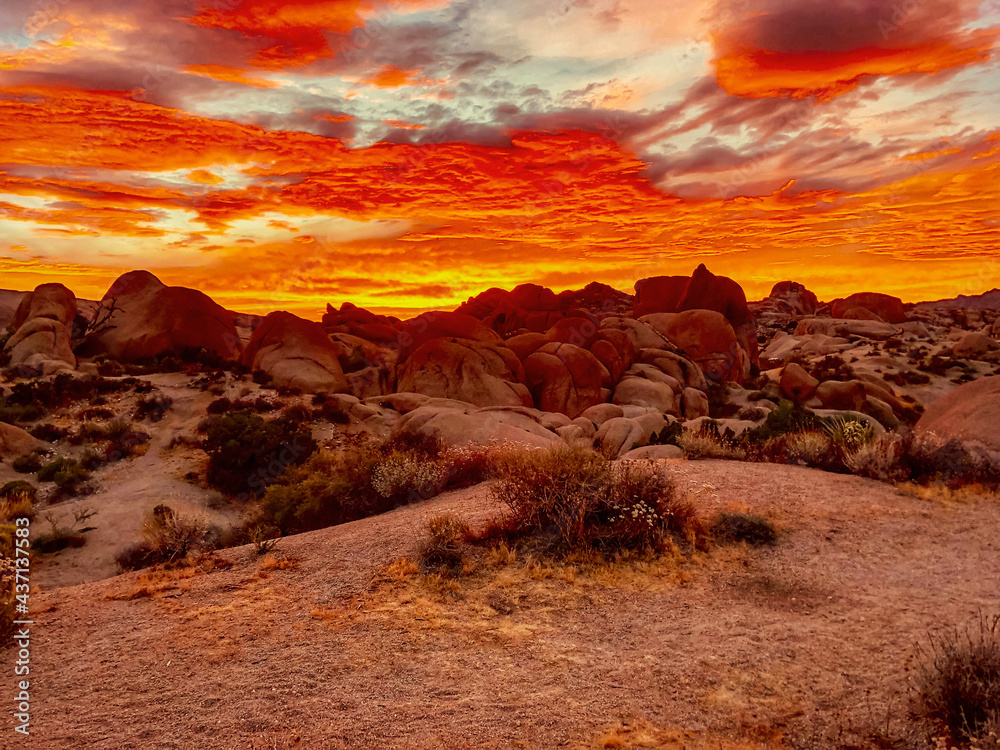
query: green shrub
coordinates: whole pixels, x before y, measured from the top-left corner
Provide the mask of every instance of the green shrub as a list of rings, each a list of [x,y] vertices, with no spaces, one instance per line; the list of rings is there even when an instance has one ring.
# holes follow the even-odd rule
[[[473,481],[484,469],[484,458],[478,451],[455,451],[455,465],[450,462],[451,453],[441,454],[440,442],[420,438],[402,437],[380,445],[370,442],[348,446],[335,452],[327,451],[318,452],[302,465],[290,469],[277,481],[268,488],[260,504],[260,522],[273,526],[283,533],[299,532],[338,524],[370,516],[437,495],[450,479],[457,484]]]
[[[916,676],[917,702],[915,714],[939,730],[946,730],[951,741],[979,747],[977,740],[986,742],[992,732],[992,747],[998,746],[997,738],[1000,734],[1000,616],[987,617],[980,614],[977,624],[933,640],[920,650],[924,660]]]
[[[37,453],[33,452],[14,459],[11,465],[15,472],[24,474],[35,473],[39,471],[43,465],[42,457]]]
[[[268,421],[245,410],[241,410],[213,417],[209,420],[204,447],[210,457],[206,478],[210,485],[229,495],[239,495],[243,499],[262,495],[266,489],[283,475],[288,468],[302,464],[315,452],[316,444],[308,430],[287,419],[281,418]]]
[[[89,475],[75,459],[65,458],[58,458],[43,466],[38,472],[37,476],[39,481],[46,482],[54,482],[60,489],[68,489],[87,479]]]
[[[726,511],[719,514],[711,525],[711,534],[718,542],[731,544],[744,542],[753,546],[773,545],[776,540],[777,533],[772,523],[764,517],[752,513],[734,512]]]
[[[874,440],[876,433],[870,425],[855,418],[841,415],[836,415],[823,421],[822,426],[823,431],[829,436],[833,447],[846,456],[856,452]]]

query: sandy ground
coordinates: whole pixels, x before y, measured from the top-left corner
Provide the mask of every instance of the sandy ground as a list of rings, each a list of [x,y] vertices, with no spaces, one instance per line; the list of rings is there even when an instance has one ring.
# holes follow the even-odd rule
[[[41,558],[36,568],[35,581],[47,589],[115,576],[119,571],[114,559],[119,552],[140,539],[143,520],[156,505],[166,504],[182,515],[203,519],[205,523],[225,527],[238,523],[238,514],[224,503],[216,492],[208,491],[184,479],[187,471],[204,471],[205,453],[181,446],[169,448],[171,440],[177,435],[194,435],[198,422],[205,418],[207,405],[218,396],[190,388],[190,377],[177,374],[144,376],[154,384],[158,392],[173,398],[173,404],[160,421],[137,423],[138,428],[150,433],[151,441],[142,447],[142,455],[104,467],[96,472],[91,482],[97,492],[41,508],[35,523],[37,533],[45,533],[49,525],[44,516],[51,515],[59,527],[73,527],[75,511],[92,510],[96,514],[85,522],[87,543],[83,547],[66,549],[58,554]],[[135,397],[112,396],[107,408],[117,414],[131,414]]]
[[[508,591],[516,605],[510,613],[416,600],[403,605],[383,588],[370,590],[373,577],[399,556],[412,555],[427,516],[450,509],[478,522],[492,511],[485,487],[461,490],[375,518],[281,540],[278,553],[299,562],[289,569],[265,570],[249,548],[226,551],[231,568],[166,582],[159,593],[130,599],[156,582],[140,573],[33,594],[32,739],[23,746],[51,748],[482,748],[587,746],[602,729],[623,720],[771,741],[784,747],[838,747],[837,734],[890,720],[892,731],[905,731],[907,675],[916,642],[997,607],[1000,572],[998,505],[990,497],[958,503],[916,499],[871,481],[782,465],[678,461],[668,465],[679,487],[707,513],[733,505],[752,508],[774,519],[784,531],[776,547],[759,551],[718,549],[677,576],[619,585],[594,581],[532,581]],[[7,732],[0,744],[18,746]]]

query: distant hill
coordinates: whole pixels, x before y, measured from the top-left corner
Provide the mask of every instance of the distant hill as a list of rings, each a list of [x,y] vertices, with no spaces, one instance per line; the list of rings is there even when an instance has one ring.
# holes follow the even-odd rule
[[[930,302],[922,302],[915,305],[915,307],[974,308],[987,308],[1000,310],[1000,289],[996,289],[977,295],[970,296],[964,295],[960,295],[954,298],[946,299]]]

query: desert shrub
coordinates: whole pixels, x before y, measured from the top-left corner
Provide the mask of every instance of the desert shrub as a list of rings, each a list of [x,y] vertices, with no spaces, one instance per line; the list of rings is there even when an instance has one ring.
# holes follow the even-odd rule
[[[438,494],[447,479],[447,471],[441,464],[428,460],[417,452],[393,450],[374,465],[371,474],[371,487],[384,499],[399,499],[414,491],[422,496],[429,497]]]
[[[74,522],[70,528],[58,526],[53,515],[47,513],[45,518],[50,525],[50,530],[37,536],[32,543],[32,547],[37,553],[45,554],[57,552],[70,547],[82,547],[86,542],[85,532],[92,529],[79,527],[97,513],[85,507],[74,511]]]
[[[41,457],[37,452],[33,452],[14,459],[11,465],[15,472],[24,474],[35,473],[39,471],[43,466],[43,462]]]
[[[490,488],[494,497],[509,512],[503,524],[514,539],[530,543],[542,551],[560,553],[583,549],[598,549],[604,551],[642,550],[656,551],[664,548],[674,539],[697,544],[701,529],[691,506],[677,499],[668,475],[661,469],[630,462],[611,462],[594,451],[578,448],[560,448],[549,450],[510,451],[498,459],[498,481]]]
[[[26,518],[30,520],[34,518],[33,500],[33,496],[25,492],[19,492],[8,495],[0,495],[0,524],[7,524],[19,518]]]
[[[678,421],[674,421],[664,428],[658,433],[654,434],[650,441],[650,445],[674,445],[680,447],[683,430],[682,422]]]
[[[836,415],[823,421],[822,426],[823,431],[828,435],[832,446],[846,456],[856,452],[873,441],[875,437],[875,432],[871,426],[855,418]]]
[[[282,418],[266,421],[260,416],[241,410],[213,417],[209,420],[204,447],[210,457],[206,477],[210,485],[230,495],[259,496],[285,472],[288,467],[301,464],[315,452],[316,445],[309,430],[301,428],[292,421]]]
[[[173,398],[164,394],[155,394],[138,400],[134,417],[135,421],[143,421],[147,419],[153,422],[159,421],[165,417],[167,412],[173,406]]]
[[[115,559],[122,571],[133,570],[158,564],[172,564],[181,562],[190,555],[208,552],[216,548],[220,534],[218,529],[209,525],[201,518],[188,517],[177,514],[169,506],[161,504],[154,507],[144,520],[142,530],[142,541],[123,550]]]
[[[461,545],[472,533],[466,523],[453,514],[441,514],[428,519],[426,525],[426,535],[417,554],[424,569],[451,570],[459,569],[463,560]]]
[[[114,413],[110,410],[104,407],[98,406],[94,406],[83,409],[78,415],[78,418],[85,420],[109,420],[114,417]]]
[[[440,461],[424,452],[428,445],[405,438],[380,445],[370,442],[349,446],[335,452],[325,451],[317,453],[301,466],[291,469],[266,491],[260,505],[260,522],[271,524],[283,533],[298,532],[334,525],[388,511],[400,506],[434,496],[440,491],[448,477],[446,468]]]
[[[294,405],[285,410],[284,415],[285,418],[298,423],[307,423],[312,421],[313,415],[312,411],[305,407],[300,405]]]
[[[905,450],[906,441],[899,434],[889,432],[877,436],[854,451],[844,456],[844,464],[853,474],[885,482],[901,481],[906,479],[906,472],[901,463]]]
[[[450,448],[443,451],[439,458],[446,472],[445,486],[455,488],[473,486],[493,477],[495,473],[494,460],[502,448],[493,446],[473,445]]]
[[[820,429],[820,419],[812,411],[783,398],[767,417],[764,424],[752,431],[752,435],[747,436],[759,439],[765,439],[779,435]]]
[[[70,489],[88,478],[88,474],[75,459],[65,458],[58,458],[43,466],[37,473],[38,480],[44,482],[54,482],[60,489]]]
[[[207,414],[214,415],[225,414],[233,409],[233,402],[229,399],[224,397],[213,400],[207,407]]]
[[[38,439],[47,442],[55,442],[64,438],[69,434],[68,429],[58,427],[50,423],[44,423],[28,429],[29,434]]]
[[[718,514],[711,525],[711,533],[713,538],[719,542],[732,544],[744,542],[753,546],[773,545],[777,538],[777,533],[773,524],[767,519],[757,514],[731,511],[726,511]]]
[[[775,463],[781,463],[818,468],[826,468],[830,452],[830,440],[823,432],[806,431],[779,435],[762,440],[758,439],[748,439],[741,436],[741,443],[745,448],[748,460]]]
[[[1000,460],[982,446],[963,442],[954,438],[946,439],[933,434],[922,434],[909,438],[905,443],[901,463],[902,470],[914,481],[921,484],[941,483],[952,489],[963,486],[979,484],[992,489],[1000,488]]]
[[[915,714],[939,730],[947,731],[950,740],[968,746],[979,747],[992,736],[990,747],[998,747],[1000,734],[1000,616],[988,617],[980,614],[977,623],[930,641],[929,645],[921,648],[922,663],[916,675],[917,696]]]
[[[11,499],[15,498],[26,497],[31,503],[36,499],[37,489],[34,485],[24,480],[14,480],[4,484],[0,490],[0,498]]]

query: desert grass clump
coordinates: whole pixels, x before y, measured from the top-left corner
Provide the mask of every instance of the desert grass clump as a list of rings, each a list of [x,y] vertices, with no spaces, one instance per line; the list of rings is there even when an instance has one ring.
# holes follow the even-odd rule
[[[464,521],[453,514],[441,514],[429,518],[426,523],[426,535],[417,554],[424,569],[440,572],[445,571],[450,572],[461,568],[464,557],[460,546],[471,536],[471,530]]]
[[[142,530],[142,541],[125,549],[117,556],[116,561],[122,571],[136,570],[158,564],[172,565],[180,563],[192,555],[198,555],[210,552],[218,546],[219,530],[207,524],[205,519],[180,515],[167,505],[162,504],[156,506],[144,519]]]
[[[438,494],[447,479],[447,471],[441,464],[431,461],[411,452],[393,451],[375,464],[372,469],[371,482],[372,488],[382,497],[387,499],[398,498],[414,492],[422,496],[431,497]]]
[[[864,444],[855,451],[845,455],[843,459],[845,465],[853,474],[884,482],[900,481],[906,479],[906,472],[901,463],[905,450],[905,439],[897,433],[885,433]]]
[[[964,747],[987,748],[1000,748],[1000,615],[986,616],[980,613],[977,622],[938,638],[931,639],[929,644],[920,648],[923,661],[917,673],[915,683],[916,692],[915,715],[929,724],[934,730],[947,732],[947,739]]]
[[[727,544],[745,543],[753,546],[760,546],[773,545],[777,539],[777,532],[772,522],[758,514],[734,511],[725,511],[718,514],[711,524],[711,536],[720,543]]]
[[[507,516],[500,524],[514,541],[526,542],[540,551],[563,554],[574,551],[598,550],[604,552],[644,551],[655,552],[666,550],[675,540],[694,545],[704,540],[701,527],[692,506],[677,498],[671,481],[663,469],[630,462],[613,462],[593,451],[582,448],[558,448],[543,450],[511,451],[498,460],[498,481],[490,488],[494,498],[506,508]]]
[[[711,421],[705,421],[698,430],[684,430],[680,436],[679,443],[688,459],[709,459],[744,460],[747,456],[746,451],[738,442],[728,429],[725,433],[720,433],[717,424]]]

